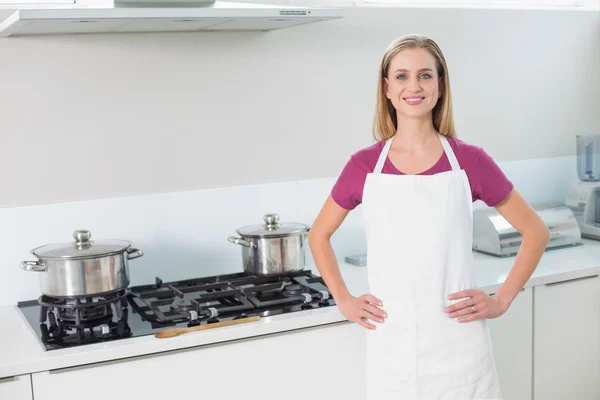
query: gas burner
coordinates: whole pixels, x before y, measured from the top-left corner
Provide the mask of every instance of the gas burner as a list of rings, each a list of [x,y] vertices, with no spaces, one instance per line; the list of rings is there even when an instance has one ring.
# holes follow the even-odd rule
[[[42,307],[42,312],[40,316],[40,322],[45,322],[47,312],[51,311],[56,313],[56,317],[62,322],[75,324],[77,326],[83,323],[93,322],[102,319],[106,319],[112,317],[112,306],[116,307],[117,317],[122,318],[122,309],[127,306],[126,298],[126,290],[101,295],[64,298],[56,298],[43,295],[37,300]]]
[[[189,299],[186,299],[182,300],[176,301],[172,308],[180,312],[188,312],[192,310],[197,310],[198,306],[198,303],[192,300]]]
[[[94,296],[87,296],[63,298],[56,298],[43,295],[37,300],[41,307],[39,316],[40,330],[43,342],[50,346],[55,345],[65,347],[77,344],[89,343],[127,336],[130,332],[127,322],[128,311],[127,307],[126,290]]]
[[[61,323],[53,318],[49,316],[48,320],[50,324],[44,323],[40,324],[40,331],[42,340],[48,349],[62,348],[75,346],[83,344],[88,344],[95,343],[127,337],[131,336],[131,330],[127,322],[128,310],[124,310],[124,318],[116,321],[109,318],[102,320],[97,320],[95,324],[87,322],[77,326],[73,323]]]
[[[282,293],[283,296],[288,297],[301,295],[300,294],[304,292],[300,284],[296,284],[292,285],[287,285]]]
[[[75,308],[58,308],[58,318],[64,322],[68,322],[77,323],[77,319],[79,318],[81,323],[93,322],[94,320],[103,319],[112,316],[112,311],[110,305],[94,305],[96,306],[87,307],[79,309]],[[80,313],[78,318],[77,313]]]

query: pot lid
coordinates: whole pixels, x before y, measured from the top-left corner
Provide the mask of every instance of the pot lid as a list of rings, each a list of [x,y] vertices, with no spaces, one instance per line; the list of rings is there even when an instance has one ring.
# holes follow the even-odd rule
[[[130,242],[119,240],[110,240],[94,241],[90,240],[91,236],[90,232],[86,230],[78,230],[73,233],[74,242],[69,242],[53,244],[42,246],[32,250],[32,254],[40,258],[49,259],[73,259],[94,257],[120,253],[125,251],[131,246]]]
[[[265,237],[278,237],[295,235],[303,233],[310,229],[307,225],[299,223],[279,223],[280,218],[278,214],[267,214],[263,216],[264,221],[264,225],[253,225],[240,228],[237,232],[242,236],[249,237],[256,237],[260,238]]]

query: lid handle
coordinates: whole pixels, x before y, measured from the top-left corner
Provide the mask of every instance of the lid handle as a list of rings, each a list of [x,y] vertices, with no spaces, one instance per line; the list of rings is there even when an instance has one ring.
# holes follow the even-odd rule
[[[279,220],[280,219],[278,214],[265,214],[264,217],[265,224],[265,228],[269,231],[277,230],[280,227]]]
[[[80,249],[87,248],[91,246],[90,240],[91,236],[91,232],[86,230],[76,230],[73,234],[75,241],[76,246]]]

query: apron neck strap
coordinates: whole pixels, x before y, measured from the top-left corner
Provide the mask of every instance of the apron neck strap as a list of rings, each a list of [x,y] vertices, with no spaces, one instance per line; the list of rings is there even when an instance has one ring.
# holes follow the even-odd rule
[[[456,157],[446,137],[438,133],[440,140],[450,164],[453,171],[459,171],[460,167]],[[372,173],[381,173],[389,152],[394,136],[390,137],[392,138],[387,139],[384,147],[379,157],[376,165]]]
[[[447,157],[450,163],[451,167],[453,171],[459,171],[460,167],[454,152],[451,147],[446,137],[440,134],[438,134],[440,138],[442,144]]]
[[[385,161],[387,158],[392,142],[393,136],[391,138],[387,139],[386,143],[380,155],[376,165],[373,172],[376,173],[380,173],[382,172]]]

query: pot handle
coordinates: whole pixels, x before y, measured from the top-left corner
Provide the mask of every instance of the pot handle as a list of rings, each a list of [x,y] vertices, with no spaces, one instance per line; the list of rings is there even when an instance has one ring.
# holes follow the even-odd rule
[[[136,248],[129,248],[127,251],[127,259],[130,260],[143,256],[143,252],[140,250]]]
[[[236,237],[230,236],[228,239],[230,242],[246,247],[250,248],[253,247],[251,242],[249,242],[243,239]]]
[[[21,262],[20,267],[22,269],[26,271],[39,272],[46,272],[48,269],[46,265],[42,262],[39,260],[37,261],[25,261]]]

